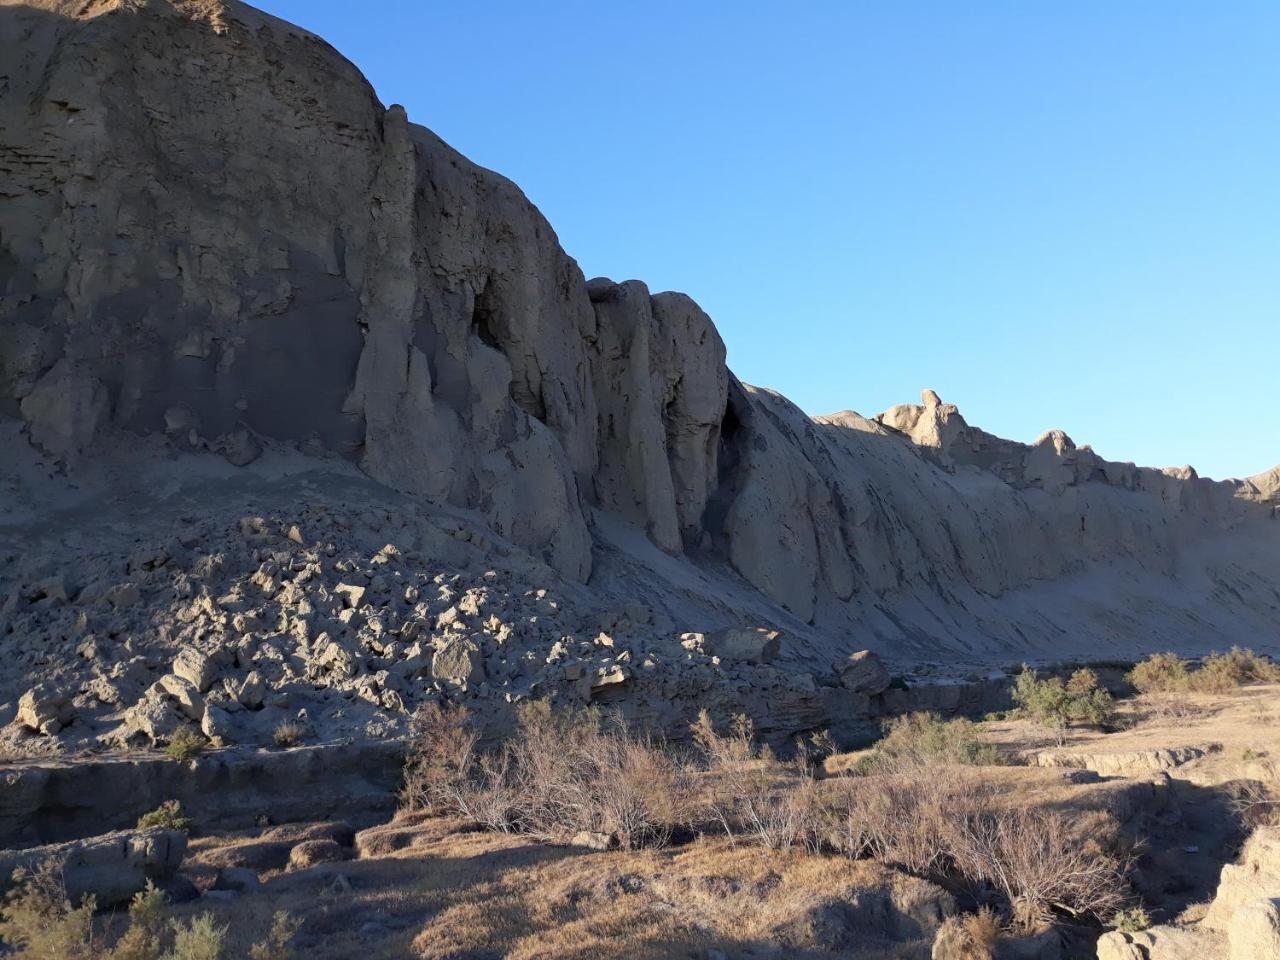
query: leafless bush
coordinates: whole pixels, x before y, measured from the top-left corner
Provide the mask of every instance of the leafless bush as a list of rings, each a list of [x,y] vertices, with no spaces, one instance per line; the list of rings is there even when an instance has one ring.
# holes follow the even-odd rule
[[[718,733],[709,714],[704,708],[690,728],[694,743],[704,756],[711,769],[724,769],[754,760],[760,751],[755,742],[753,721],[745,713],[733,716],[727,733]]]
[[[785,849],[798,845],[813,847],[817,844],[822,808],[815,782],[807,774],[807,755],[802,753],[796,765],[782,764],[767,746],[756,744],[751,720],[743,715],[734,716],[726,733],[718,733],[705,710],[691,728],[695,743],[702,753],[706,767],[700,794],[700,806],[705,817],[722,829],[732,842],[745,838],[771,849]]]
[[[895,772],[867,777],[843,779],[834,784],[827,808],[828,837],[837,849],[854,858],[868,857],[898,865],[919,876],[944,877],[949,871],[957,826],[990,804],[990,791],[953,768],[943,770],[918,766],[900,768]]]
[[[1280,825],[1280,783],[1269,783],[1257,780],[1242,780],[1231,785],[1230,794],[1230,803],[1233,811],[1244,825],[1251,830],[1260,826],[1273,825]]]
[[[438,808],[457,808],[473,777],[477,736],[468,726],[468,715],[465,708],[449,705],[442,707],[436,702],[427,702],[418,708],[411,719],[400,798],[402,807],[411,810]]]
[[[93,897],[86,897],[78,907],[68,900],[61,872],[50,860],[32,870],[17,870],[12,878],[13,886],[5,900],[0,918],[0,943],[19,951],[19,956],[36,960],[93,960],[101,955],[101,945],[95,940],[93,922],[96,905]]]
[[[1126,878],[1128,863],[1112,855],[1093,839],[1083,839],[1064,815],[1051,810],[1017,808],[979,813],[959,822],[950,847],[958,872],[970,880],[991,883],[1007,900],[1016,926],[1029,930],[1051,920],[1055,909],[1079,918],[1090,917],[1103,922],[1124,907],[1128,898]]]
[[[675,829],[689,821],[691,786],[687,770],[659,744],[631,734],[620,723],[604,724],[594,711],[556,711],[540,702],[522,708],[516,735],[492,751],[480,752],[463,710],[430,706],[416,714],[401,795],[403,806],[413,809],[436,807],[459,813],[492,829],[555,838],[583,831],[611,834],[626,848],[666,844]]]
[[[278,725],[273,732],[272,737],[276,746],[284,749],[298,745],[302,741],[305,731],[303,725],[295,721],[287,720]]]

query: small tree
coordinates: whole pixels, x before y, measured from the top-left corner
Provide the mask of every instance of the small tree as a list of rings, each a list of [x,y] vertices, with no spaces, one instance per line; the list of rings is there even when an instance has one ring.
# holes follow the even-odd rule
[[[1108,691],[1098,686],[1098,678],[1094,672],[1086,668],[1075,671],[1067,683],[1055,676],[1041,681],[1034,670],[1025,665],[1016,680],[1012,696],[1024,715],[1054,732],[1057,744],[1062,745],[1067,727],[1074,721],[1097,725],[1107,723],[1112,714],[1112,698]]]

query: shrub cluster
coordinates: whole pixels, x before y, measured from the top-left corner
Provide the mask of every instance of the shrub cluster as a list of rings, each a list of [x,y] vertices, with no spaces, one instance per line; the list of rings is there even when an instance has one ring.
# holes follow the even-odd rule
[[[166,916],[168,908],[164,894],[150,883],[131,900],[125,928],[110,946],[104,924],[95,927],[96,900],[86,896],[78,906],[70,903],[60,871],[50,861],[34,869],[16,874],[0,915],[0,952],[11,951],[20,960],[222,960],[227,954],[228,926],[217,923],[211,913],[203,913],[184,921]],[[300,925],[286,913],[278,912],[266,937],[249,948],[249,960],[294,960],[295,954],[289,944]]]
[[[555,837],[584,830],[611,834],[622,847],[660,845],[682,831],[725,834],[732,842],[877,859],[947,884],[991,892],[1017,926],[1031,927],[1058,911],[1105,920],[1125,906],[1127,859],[1105,846],[1113,834],[1105,823],[1083,828],[1067,814],[1049,810],[1008,809],[966,766],[990,758],[978,743],[972,724],[921,714],[892,721],[874,755],[884,758],[859,776],[814,780],[807,757],[786,763],[757,741],[749,718],[739,716],[720,731],[704,711],[691,729],[696,755],[681,757],[589,712],[556,713],[542,704],[523,709],[515,735],[494,750],[481,751],[461,709],[431,706],[417,712],[402,801],[411,808],[435,807],[466,816],[492,829]]]
[[[1280,682],[1280,664],[1249,650],[1234,646],[1225,654],[1215,653],[1203,659],[1198,668],[1193,669],[1188,661],[1171,652],[1155,654],[1134,666],[1127,678],[1140,693],[1162,694],[1192,692],[1224,693],[1250,682]]]
[[[1113,715],[1112,695],[1098,684],[1098,676],[1087,668],[1077,669],[1065,683],[1058,676],[1041,680],[1035,671],[1025,665],[1016,680],[1012,695],[1020,714],[1052,730],[1061,746],[1067,728],[1072,722],[1098,726],[1109,723]]]
[[[183,815],[180,802],[176,800],[163,801],[157,809],[148,812],[139,817],[137,824],[137,829],[159,828],[175,830],[187,833],[191,831],[192,821]]]
[[[402,800],[410,809],[441,808],[467,816],[496,831],[525,833],[553,840],[585,832],[611,835],[624,848],[664,845],[676,829],[689,821],[692,793],[687,768],[652,740],[631,735],[620,723],[604,723],[594,710],[554,712],[546,703],[525,704],[519,712],[517,733],[493,751],[481,752],[463,709],[427,704],[414,715]]]
[[[891,767],[925,764],[1000,765],[1004,759],[994,746],[982,742],[978,737],[976,724],[964,718],[944,720],[932,712],[916,712],[892,718],[885,724],[885,735],[872,753],[862,758],[854,772],[864,775],[877,770],[885,771]]]
[[[164,749],[165,754],[172,759],[179,761],[190,759],[200,754],[208,743],[202,735],[189,727],[183,727],[174,733],[169,742]]]

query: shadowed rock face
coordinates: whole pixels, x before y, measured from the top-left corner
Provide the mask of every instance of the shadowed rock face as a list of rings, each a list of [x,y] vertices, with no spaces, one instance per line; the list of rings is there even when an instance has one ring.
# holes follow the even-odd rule
[[[1098,596],[1090,630],[1102,638],[1144,628],[1134,597],[1198,621],[1208,640],[1265,643],[1280,602],[1275,472],[1241,483],[1212,483],[1186,471],[1160,471],[1107,462],[1055,431],[1028,447],[978,431],[933,393],[869,420],[850,412],[811,419],[779,395],[739,383],[725,367],[725,348],[711,321],[688,296],[584,277],[543,217],[511,182],[471,163],[394,106],[385,110],[356,69],[317,37],[239,3],[210,0],[0,1],[0,416],[21,418],[30,441],[73,466],[113,436],[164,432],[177,446],[216,450],[243,464],[266,437],[355,458],[371,477],[405,492],[478,511],[501,534],[580,582],[593,572],[590,507],[625,517],[664,551],[728,564],[765,596],[797,619],[886,640],[1001,633],[1011,649],[1029,638],[1064,643],[1077,624],[1010,594],[1125,564],[1142,587]]]

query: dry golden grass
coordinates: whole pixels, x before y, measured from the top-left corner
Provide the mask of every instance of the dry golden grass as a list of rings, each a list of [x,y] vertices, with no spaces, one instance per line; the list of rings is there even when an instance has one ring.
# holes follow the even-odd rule
[[[471,888],[423,928],[413,943],[420,956],[437,960],[467,952],[491,953],[517,960],[593,960],[682,956],[716,946],[730,953],[749,944],[773,943],[790,949],[789,957],[825,956],[811,928],[810,912],[849,890],[929,886],[871,863],[730,845],[727,840],[703,840],[679,849],[620,852],[566,858],[508,872]]]
[[[822,947],[812,916],[822,905],[858,891],[883,890],[905,905],[938,896],[934,886],[871,862],[807,854],[799,850],[771,851],[712,837],[678,847],[600,853],[546,845],[518,835],[478,832],[462,821],[410,813],[361,839],[373,857],[269,877],[261,892],[214,910],[217,922],[231,922],[230,957],[266,935],[276,911],[285,910],[302,922],[303,948],[297,952],[311,960],[386,960],[409,957],[437,960],[461,956],[501,956],[517,960],[613,960],[683,956],[715,947],[734,955],[749,945],[775,944],[800,960],[833,955]],[[927,929],[916,943],[871,942],[853,955],[870,960],[929,955]],[[219,859],[219,843],[207,838],[198,841],[195,858],[202,862]],[[208,909],[174,908],[179,918]],[[244,847],[249,838],[234,837],[228,847]]]

